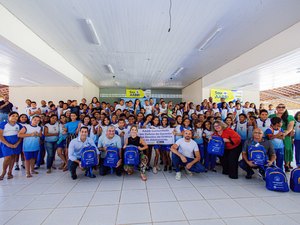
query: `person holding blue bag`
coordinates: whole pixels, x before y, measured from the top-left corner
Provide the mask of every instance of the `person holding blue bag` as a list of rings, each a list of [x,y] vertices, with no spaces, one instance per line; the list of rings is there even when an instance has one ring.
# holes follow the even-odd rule
[[[94,142],[91,138],[88,137],[88,127],[84,126],[80,128],[80,136],[74,139],[72,139],[69,145],[68,158],[69,158],[68,165],[70,173],[73,180],[76,180],[77,178],[76,170],[78,166],[82,169],[84,169],[84,165],[83,167],[81,162],[82,158],[82,150],[87,147],[91,146],[92,148],[96,149],[98,156],[99,152]],[[93,178],[93,174],[90,174],[90,177]]]
[[[265,173],[265,168],[270,166],[274,164],[276,157],[275,151],[272,143],[268,140],[264,138],[263,137],[263,131],[259,128],[255,128],[253,132],[253,136],[252,138],[247,140],[244,144],[242,152],[242,159],[239,163],[240,168],[247,172],[245,179],[251,179],[254,174],[253,168],[254,169],[259,169],[259,173],[264,179]],[[250,156],[249,152],[253,146],[257,148],[260,146],[263,146],[266,156],[264,165],[258,165],[258,163],[255,163],[254,159],[252,159],[248,156]]]
[[[105,136],[104,134],[99,137],[98,143],[98,147],[101,153],[100,157],[100,161],[99,174],[102,176],[106,175],[109,171],[113,172],[115,169],[117,177],[122,175],[122,151],[121,138],[116,133],[115,126],[111,125],[107,128]]]
[[[220,157],[220,158],[223,169],[222,173],[229,176],[229,178],[234,179],[238,179],[238,161],[241,150],[240,144],[241,142],[241,138],[238,133],[233,130],[227,126],[224,122],[220,121],[215,121],[212,126],[214,131],[213,137],[214,136],[219,136],[224,139],[223,140],[225,144],[224,156]]]

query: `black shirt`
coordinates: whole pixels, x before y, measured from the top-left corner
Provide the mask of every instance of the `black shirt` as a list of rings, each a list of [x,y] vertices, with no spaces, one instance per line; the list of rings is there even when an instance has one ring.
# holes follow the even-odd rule
[[[13,105],[13,104],[9,102],[9,104],[4,107],[5,108],[0,109],[0,113],[3,113],[8,114],[12,111]],[[0,101],[0,106],[4,105],[6,103],[3,101],[4,100]]]

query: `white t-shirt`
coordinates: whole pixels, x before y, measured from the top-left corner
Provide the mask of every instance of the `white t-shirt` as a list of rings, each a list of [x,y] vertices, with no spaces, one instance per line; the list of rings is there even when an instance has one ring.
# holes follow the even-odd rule
[[[180,138],[182,139],[177,140],[175,144],[179,146],[178,152],[185,156],[186,157],[190,158],[194,158],[194,152],[199,151],[199,149],[197,143],[193,140],[191,139],[188,143],[184,138]]]

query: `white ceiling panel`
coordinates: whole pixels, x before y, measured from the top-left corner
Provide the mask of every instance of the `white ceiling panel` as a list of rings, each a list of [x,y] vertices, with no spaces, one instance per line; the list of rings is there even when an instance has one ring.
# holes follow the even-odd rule
[[[12,86],[76,86],[76,83],[67,78],[53,69],[27,53],[16,46],[12,45],[11,43],[0,36],[0,84]]]
[[[169,0],[163,0],[53,0],[49,1],[37,0],[0,0],[1,4],[5,7],[82,73],[99,86],[115,86],[115,81],[121,86],[146,88],[167,87],[181,88],[186,86],[237,57],[261,43],[300,21],[300,0],[294,0],[203,0],[172,0],[171,19],[171,31],[168,33],[169,23]],[[102,45],[96,45],[92,43],[84,22],[88,18],[92,20]],[[215,28],[222,27],[221,32],[207,47],[204,51],[198,51],[200,45]],[[184,67],[183,71],[174,79],[170,80],[171,75],[180,67]],[[106,66],[108,63],[114,68],[115,74],[108,73]],[[114,74],[115,80],[111,79]]]

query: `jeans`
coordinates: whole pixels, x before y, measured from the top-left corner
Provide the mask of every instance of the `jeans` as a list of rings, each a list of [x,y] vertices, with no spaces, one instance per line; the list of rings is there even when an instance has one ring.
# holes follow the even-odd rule
[[[44,163],[45,151],[45,147],[42,143],[40,146],[40,150],[39,150],[37,159],[36,164],[37,168],[38,166],[39,168],[42,163],[43,161]]]
[[[239,167],[245,171],[246,171],[247,175],[248,176],[252,176],[254,173],[253,169],[259,169],[261,174],[265,174],[265,167],[263,166],[250,167],[243,158],[240,162],[239,160]]]
[[[0,122],[7,122],[8,120],[8,114],[6,113],[0,113]]]
[[[68,160],[68,167],[72,177],[72,179],[75,175],[76,177],[76,170],[79,165],[78,163],[74,161]]]
[[[200,163],[203,164],[204,164],[204,144],[197,144],[200,152],[200,158],[201,156],[200,160]]]
[[[104,159],[100,157],[99,162],[99,174],[102,176],[104,176],[110,173],[112,174],[112,173],[116,172],[116,176],[117,174],[118,176],[122,175],[122,165],[120,165],[120,166],[116,168],[112,168],[105,166],[104,166],[103,162],[104,164]]]
[[[184,157],[188,160],[187,161],[186,163],[183,163],[180,157],[173,153],[172,156],[172,161],[173,165],[175,168],[176,172],[180,172],[180,166],[186,166],[186,164],[194,160],[193,158]],[[189,170],[189,171],[197,173],[204,172],[205,172],[205,168],[204,167],[200,162],[196,162]]]
[[[300,140],[294,140],[295,152],[296,165],[299,166],[300,166]]]
[[[51,168],[53,164],[54,159],[57,147],[57,143],[55,142],[47,142],[46,140],[45,144],[45,148],[47,153],[47,169],[51,169]]]
[[[283,170],[284,168],[283,169],[284,161],[284,150],[285,152],[284,148],[277,148],[275,149],[274,149],[276,153],[276,166]]]

